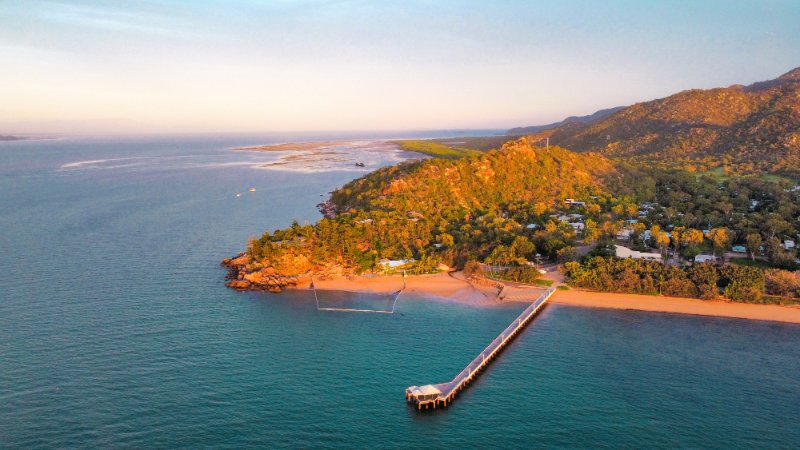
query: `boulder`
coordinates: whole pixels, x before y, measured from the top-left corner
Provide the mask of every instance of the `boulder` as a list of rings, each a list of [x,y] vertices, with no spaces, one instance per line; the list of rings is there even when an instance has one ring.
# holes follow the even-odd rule
[[[251,287],[251,283],[249,281],[245,280],[233,280],[225,284],[229,287],[240,290],[245,290],[250,288]]]

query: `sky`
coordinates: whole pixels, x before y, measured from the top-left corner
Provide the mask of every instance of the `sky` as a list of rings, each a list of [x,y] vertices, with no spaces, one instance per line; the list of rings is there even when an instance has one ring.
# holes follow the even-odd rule
[[[689,88],[706,88],[771,79],[800,65],[800,0],[624,0],[478,1],[240,0],[218,1],[196,0],[0,0],[0,133],[73,133],[96,134],[132,133],[257,132],[351,130],[499,129],[547,123],[605,108],[658,98]]]

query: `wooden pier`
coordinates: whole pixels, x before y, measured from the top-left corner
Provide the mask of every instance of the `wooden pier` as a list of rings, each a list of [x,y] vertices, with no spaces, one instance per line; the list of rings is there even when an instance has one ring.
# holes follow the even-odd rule
[[[406,389],[406,398],[408,402],[416,404],[418,410],[441,407],[446,407],[453,402],[457,394],[468,386],[478,375],[482,370],[486,368],[504,347],[510,343],[513,338],[521,332],[543,307],[551,295],[555,292],[555,288],[550,288],[543,293],[530,305],[509,325],[475,358],[450,382],[421,386],[412,386]]]

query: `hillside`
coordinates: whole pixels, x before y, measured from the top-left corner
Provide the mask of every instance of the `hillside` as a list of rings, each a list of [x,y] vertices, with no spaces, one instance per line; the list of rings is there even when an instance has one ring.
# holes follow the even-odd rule
[[[599,189],[604,179],[616,171],[607,159],[595,154],[579,154],[557,147],[551,147],[549,151],[533,148],[528,139],[523,138],[503,145],[501,150],[489,152],[477,157],[451,161],[436,159],[417,164],[388,167],[352,182],[332,194],[331,201],[339,214],[351,210],[413,210],[426,214],[443,214],[447,211],[458,210],[465,213],[495,211],[513,203],[541,202],[549,206],[564,198],[590,194]]]
[[[422,153],[435,158],[454,159],[470,156],[475,156],[490,150],[498,149],[505,143],[511,140],[517,139],[521,136],[502,135],[498,136],[464,137],[441,138],[417,140],[401,140],[391,141],[406,151]]]
[[[550,136],[550,143],[577,151],[596,151],[608,156],[653,164],[663,167],[677,167],[692,170],[705,170],[718,167],[741,173],[768,172],[800,177],[800,67],[776,79],[745,86],[735,85],[730,87],[705,90],[688,90],[665,98],[637,104],[622,109],[602,119],[588,123],[570,123],[533,134],[534,140]]]
[[[545,150],[531,146],[526,138],[504,144],[501,149],[474,156],[455,159],[434,158],[383,168],[351,182],[334,192],[324,208],[326,217],[312,225],[295,224],[288,228],[265,233],[259,238],[251,241],[245,254],[224,263],[231,269],[232,286],[239,288],[263,288],[262,278],[270,280],[269,290],[294,284],[296,275],[353,273],[378,270],[382,259],[413,259],[417,263],[403,268],[411,273],[433,271],[439,263],[461,266],[469,259],[502,261],[533,258],[535,251],[555,257],[574,235],[572,228],[554,226],[535,234],[524,226],[533,221],[542,223],[549,214],[563,207],[565,197],[611,199],[611,185],[619,185],[620,175],[607,158],[593,153],[579,154],[556,147]]]
[[[626,107],[620,106],[596,111],[595,113],[584,116],[571,116],[559,122],[543,125],[520,127],[510,129],[507,133],[509,135],[523,135],[530,134],[575,123],[582,124],[589,124],[597,121],[625,108]]]

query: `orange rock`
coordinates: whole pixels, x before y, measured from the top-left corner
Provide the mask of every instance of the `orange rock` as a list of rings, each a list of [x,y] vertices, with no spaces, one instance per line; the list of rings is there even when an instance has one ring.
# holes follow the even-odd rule
[[[250,288],[251,284],[249,281],[245,280],[232,280],[225,285],[227,286],[236,289],[242,290]]]

